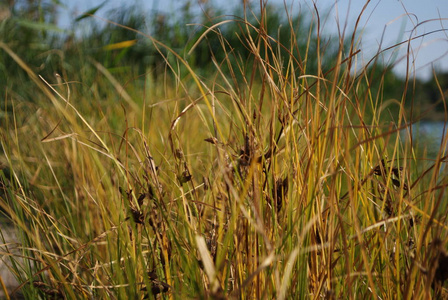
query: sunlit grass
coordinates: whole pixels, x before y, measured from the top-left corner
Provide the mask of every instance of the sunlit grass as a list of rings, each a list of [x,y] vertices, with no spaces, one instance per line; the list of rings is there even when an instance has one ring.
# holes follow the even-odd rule
[[[171,299],[192,298],[290,299],[323,298],[354,299],[427,299],[446,292],[436,286],[446,278],[436,270],[438,262],[446,256],[443,247],[446,237],[444,189],[446,184],[445,155],[442,151],[434,161],[428,162],[399,131],[407,129],[405,106],[397,100],[385,106],[380,90],[369,89],[374,79],[367,68],[353,73],[358,51],[344,45],[342,36],[336,58],[327,61],[320,38],[309,33],[307,49],[317,49],[317,72],[307,73],[307,53],[298,53],[298,44],[281,45],[265,34],[267,25],[262,17],[258,24],[241,21],[241,41],[251,52],[250,61],[245,61],[232,52],[222,35],[220,51],[228,51],[224,61],[210,60],[214,71],[206,77],[198,75],[181,56],[149,36],[153,46],[172,56],[166,60],[166,75],[156,78],[144,73],[144,87],[133,83],[133,72],[124,83],[97,62],[91,61],[96,80],[89,84],[60,77],[40,78],[17,57],[12,56],[36,83],[36,97],[33,103],[21,103],[11,94],[6,95],[5,106],[11,107],[1,128],[1,139],[5,169],[11,174],[2,178],[5,188],[0,205],[17,231],[19,243],[14,248],[2,247],[2,252],[14,254],[3,258],[14,262],[12,268],[22,284],[18,289],[29,299],[52,296],[70,298],[125,299],[162,297]],[[398,114],[389,123],[391,111]],[[205,34],[220,34],[216,29]],[[7,53],[13,51],[1,44]]]

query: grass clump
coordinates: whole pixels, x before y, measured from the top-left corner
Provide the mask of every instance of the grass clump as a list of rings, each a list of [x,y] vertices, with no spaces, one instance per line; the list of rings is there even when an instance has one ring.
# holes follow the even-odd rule
[[[262,5],[258,14],[246,7],[242,18],[233,21],[246,55],[239,53],[220,30],[219,22],[206,28],[189,50],[193,51],[212,37],[218,41],[209,55],[207,74],[191,66],[185,57],[151,36],[137,32],[148,40],[163,60],[165,74],[155,77],[149,72],[123,83],[98,61],[91,60],[96,69],[93,83],[87,87],[82,82],[59,76],[48,78],[40,77],[5,43],[0,43],[1,49],[14,60],[34,83],[35,97],[32,102],[19,102],[11,92],[5,95],[5,106],[10,110],[1,129],[3,157],[1,209],[18,234],[18,242],[1,246],[21,284],[17,289],[27,298],[189,298],[295,299],[316,298],[430,298],[444,295],[446,230],[444,190],[446,183],[444,141],[436,158],[431,161],[416,151],[408,139],[410,123],[403,100],[388,102],[383,98],[381,82],[386,74],[367,67],[353,71],[359,53],[357,36],[342,36],[330,47],[322,34],[320,15],[312,10],[305,43],[297,44],[300,25],[287,18],[287,43],[271,35],[267,6]]]

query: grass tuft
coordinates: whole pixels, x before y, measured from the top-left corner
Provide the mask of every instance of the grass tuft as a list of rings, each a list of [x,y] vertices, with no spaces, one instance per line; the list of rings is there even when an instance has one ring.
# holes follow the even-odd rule
[[[6,223],[18,233],[16,243],[4,241],[0,251],[21,285],[11,291],[0,281],[4,293],[21,293],[28,299],[50,298],[140,299],[144,298],[289,299],[325,298],[338,299],[426,299],[446,296],[446,241],[447,237],[445,188],[447,184],[445,137],[435,158],[429,157],[411,141],[411,126],[419,117],[409,117],[405,90],[402,100],[385,99],[382,92],[387,74],[369,66],[359,68],[359,38],[356,34],[329,41],[322,34],[322,21],[317,10],[312,11],[305,39],[300,33],[300,24],[288,18],[287,44],[278,36],[270,35],[269,6],[262,4],[258,13],[245,6],[244,18],[220,21],[207,27],[188,50],[192,53],[213,36],[207,67],[197,71],[184,55],[143,32],[118,24],[113,24],[146,38],[159,53],[165,74],[155,77],[149,72],[137,75],[129,71],[126,81],[92,57],[87,78],[95,78],[90,84],[58,75],[53,78],[40,76],[4,42],[0,46],[34,81],[35,97],[32,102],[19,101],[12,92],[6,92],[4,123],[0,130],[2,152],[0,204]],[[237,51],[219,28],[229,23],[235,23],[236,33],[247,54]]]

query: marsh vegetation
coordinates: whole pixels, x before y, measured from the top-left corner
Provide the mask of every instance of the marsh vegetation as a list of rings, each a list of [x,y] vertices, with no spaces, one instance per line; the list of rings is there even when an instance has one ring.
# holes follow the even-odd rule
[[[336,37],[324,35],[320,12],[311,8],[307,11],[252,4],[229,16],[212,15],[212,7],[196,26],[184,26],[189,7],[185,7],[183,21],[169,22],[161,15],[146,24],[136,12],[94,28],[92,35],[72,35],[62,39],[49,27],[37,26],[52,14],[44,9],[14,12],[28,15],[11,17],[1,22],[0,56],[2,65],[1,134],[0,204],[4,221],[17,230],[17,242],[0,243],[2,260],[8,261],[21,286],[10,289],[2,285],[3,292],[32,299],[58,298],[131,299],[234,299],[428,299],[446,296],[446,278],[447,202],[446,135],[432,157],[412,139],[411,125],[430,113],[434,105],[421,110],[408,101],[416,82],[411,78],[399,79],[376,57],[360,68],[359,35],[343,31]],[[443,88],[439,83],[438,110],[447,118]],[[85,15],[75,23],[89,22],[93,17]]]

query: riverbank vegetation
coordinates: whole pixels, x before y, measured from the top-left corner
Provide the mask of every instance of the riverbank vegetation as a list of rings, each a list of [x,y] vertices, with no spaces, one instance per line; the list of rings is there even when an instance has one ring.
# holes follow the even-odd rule
[[[1,244],[1,254],[21,284],[12,290],[1,288],[14,296],[21,292],[26,298],[170,299],[193,298],[291,299],[324,298],[426,299],[446,296],[446,214],[446,136],[435,158],[428,158],[413,136],[410,125],[430,113],[408,104],[417,83],[410,78],[401,79],[375,60],[359,69],[359,36],[344,31],[336,38],[323,34],[321,13],[311,7],[307,10],[247,6],[230,17],[221,17],[205,4],[204,15],[190,17],[202,25],[184,26],[191,8],[184,6],[183,17],[173,21],[159,15],[147,21],[136,12],[94,28],[90,35],[74,34],[59,40],[43,5],[33,14],[4,20],[2,24],[5,35],[0,42],[2,65],[3,102],[1,108],[1,207],[5,221],[17,230],[17,242]],[[446,118],[444,91],[438,83],[439,112]],[[75,24],[91,21],[90,15],[81,15]],[[19,37],[22,30],[30,33],[20,41]]]

